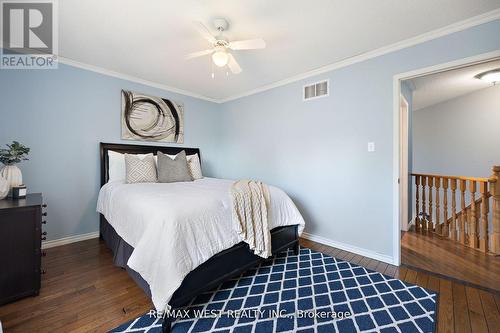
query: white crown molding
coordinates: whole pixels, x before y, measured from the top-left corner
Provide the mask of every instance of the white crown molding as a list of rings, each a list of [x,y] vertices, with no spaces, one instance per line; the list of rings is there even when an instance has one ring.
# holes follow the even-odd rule
[[[500,8],[477,16],[472,17],[432,31],[386,46],[351,57],[342,60],[334,63],[281,80],[238,94],[224,98],[213,98],[189,91],[173,87],[156,82],[150,81],[137,77],[81,62],[64,57],[58,55],[58,61],[64,64],[129,81],[184,95],[211,102],[220,104],[255,94],[285,85],[328,72],[364,61],[386,54],[406,48],[441,37],[499,19],[500,19]]]
[[[361,62],[396,51],[416,45],[473,27],[499,19],[500,19],[500,8],[492,11],[461,21],[452,24],[417,36],[355,56],[300,74],[242,93],[218,100],[219,103],[223,103],[241,98],[282,86],[308,78]]]
[[[95,72],[101,74],[129,81],[164,90],[171,92],[176,93],[211,102],[215,103],[219,103],[219,100],[189,91],[169,86],[159,83],[143,79],[130,75],[110,70],[100,67],[80,62],[64,57],[58,56],[58,62],[67,65]]]
[[[84,234],[70,236],[54,240],[46,241],[45,240],[42,244],[42,249],[46,249],[64,245],[73,243],[86,240],[98,238],[99,237],[99,233],[98,231],[96,232],[92,232]]]
[[[367,249],[336,241],[320,236],[312,234],[305,232],[303,232],[301,236],[302,238],[333,247],[363,256],[380,261],[390,264],[397,265],[395,262],[393,257],[375,252]]]
[[[55,55],[57,62],[70,66],[98,73],[104,75],[113,77],[133,82],[179,94],[215,103],[220,103],[218,99],[211,98],[197,93],[173,87],[169,86],[130,75],[124,73],[118,72],[93,65],[81,62],[57,55]],[[4,43],[0,35],[0,45],[3,45]],[[29,54],[29,52],[25,50],[24,54]]]

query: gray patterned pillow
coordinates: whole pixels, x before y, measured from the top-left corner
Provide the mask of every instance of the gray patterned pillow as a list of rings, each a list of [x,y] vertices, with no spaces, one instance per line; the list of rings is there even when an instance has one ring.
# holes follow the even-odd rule
[[[158,181],[161,183],[182,182],[191,181],[193,180],[189,172],[189,169],[185,151],[183,151],[176,155],[174,159],[171,158],[167,155],[160,152],[157,153],[158,161]]]
[[[148,154],[141,158],[136,155],[126,154],[125,155],[126,181],[128,183],[138,183],[157,182],[157,175],[156,166],[153,154]]]

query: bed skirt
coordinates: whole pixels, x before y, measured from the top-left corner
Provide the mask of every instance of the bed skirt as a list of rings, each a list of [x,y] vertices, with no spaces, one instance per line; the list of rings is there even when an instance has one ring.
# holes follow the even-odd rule
[[[146,294],[151,299],[151,293],[149,285],[141,276],[141,275],[129,267],[127,265],[128,260],[133,252],[134,248],[126,242],[118,235],[114,229],[105,218],[101,218],[100,229],[100,236],[113,253],[113,263],[117,266],[125,269],[127,272],[136,283]]]
[[[241,242],[217,254],[189,273],[172,297],[170,305],[175,308],[183,306],[195,296],[202,292],[214,287],[223,282],[228,278],[236,276],[263,260],[252,252],[246,243]],[[115,265],[126,270],[131,277],[150,299],[151,293],[148,283],[142,278],[140,274],[127,266],[128,260],[133,252],[134,248],[122,239],[116,232],[106,219],[101,214],[100,229],[100,236],[113,253],[113,261]],[[298,225],[292,225],[274,228],[271,232],[273,255],[292,247],[297,255],[299,249],[298,232]]]

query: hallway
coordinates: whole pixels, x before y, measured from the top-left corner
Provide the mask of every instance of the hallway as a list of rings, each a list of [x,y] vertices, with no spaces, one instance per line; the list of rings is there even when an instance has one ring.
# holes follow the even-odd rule
[[[416,269],[422,270],[442,276],[448,277],[484,289],[500,293],[500,257],[486,254],[440,237],[433,233],[429,233],[425,234],[410,231],[402,233],[401,246],[401,261],[402,265]]]

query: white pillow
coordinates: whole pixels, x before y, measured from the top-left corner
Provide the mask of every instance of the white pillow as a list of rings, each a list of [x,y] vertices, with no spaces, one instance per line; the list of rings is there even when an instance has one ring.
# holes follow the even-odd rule
[[[203,177],[201,169],[201,165],[198,154],[194,154],[192,155],[187,155],[187,159],[189,172],[193,179],[193,180],[202,179]],[[166,155],[172,159],[175,159],[176,155]]]
[[[108,178],[108,182],[115,181],[126,181],[125,155],[114,151],[108,150],[108,173],[109,177]],[[149,154],[135,154],[138,158],[142,159]],[[156,163],[156,156],[154,156],[155,160]]]

